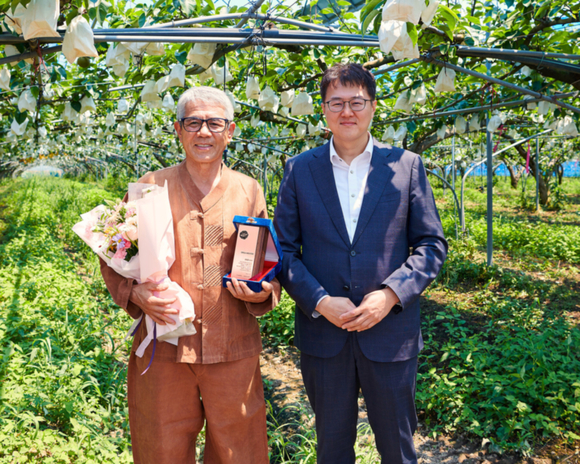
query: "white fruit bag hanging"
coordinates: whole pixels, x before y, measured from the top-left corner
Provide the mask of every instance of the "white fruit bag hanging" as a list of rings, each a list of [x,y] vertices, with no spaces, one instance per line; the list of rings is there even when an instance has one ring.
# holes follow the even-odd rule
[[[381,139],[382,141],[391,143],[394,141],[395,135],[395,131],[394,127],[390,126],[388,126],[385,130],[383,134]]]
[[[292,105],[292,116],[307,115],[314,114],[314,109],[312,97],[306,92],[302,91],[296,97]]]
[[[436,13],[439,4],[439,0],[430,0],[429,5],[425,8],[421,14],[421,20],[423,23],[422,28],[428,27],[431,23]]]
[[[478,131],[481,129],[481,125],[477,114],[470,119],[469,126],[469,130],[472,131]]]
[[[426,93],[426,89],[424,84],[421,84],[418,88],[411,90],[411,93],[409,99],[409,103],[413,104],[418,103],[416,104],[422,105],[426,103],[427,99]]]
[[[206,69],[211,66],[217,43],[195,43],[189,52],[187,56],[187,60],[192,64],[196,64]]]
[[[394,134],[394,140],[397,141],[402,141],[405,137],[407,133],[407,129],[406,125],[402,124],[401,124]]]
[[[140,97],[142,102],[147,102],[151,101],[160,100],[160,98],[157,93],[156,88],[155,81],[151,80],[146,81],[141,93]]]
[[[501,125],[502,124],[502,120],[500,116],[498,115],[493,115],[489,120],[487,126],[487,131],[491,133],[495,132]]]
[[[448,91],[455,91],[454,79],[456,74],[454,70],[447,68],[442,68],[437,78],[434,90],[436,93]]]
[[[416,25],[418,23],[422,13],[426,7],[424,0],[388,0],[385,4],[382,11],[382,21],[394,20],[406,22],[410,22]]]
[[[273,90],[267,85],[263,92],[262,91],[258,100],[258,104],[263,111],[270,111],[276,113],[278,110],[280,100]]]
[[[169,75],[168,88],[173,87],[183,87],[185,82],[185,67],[180,63],[176,63],[173,67]]]
[[[455,121],[454,127],[457,134],[461,134],[465,133],[467,124],[466,120],[462,116],[458,116]]]
[[[25,133],[27,125],[29,121],[27,117],[21,124],[18,124],[18,123],[15,118],[12,122],[10,130],[11,130],[13,134],[17,136],[21,136]]]
[[[248,76],[246,83],[246,95],[247,99],[259,99],[260,93],[260,89],[259,84],[257,80],[254,76]]]
[[[10,85],[11,74],[9,69],[5,67],[1,69],[0,70],[0,88],[7,91],[11,90]]]
[[[162,56],[165,54],[164,43],[153,42],[148,44],[145,50],[146,53],[151,56]]]
[[[97,109],[95,104],[93,98],[85,95],[81,100],[80,102],[81,104],[81,108],[80,113],[84,113],[88,111],[95,112],[96,112]]]
[[[72,64],[79,57],[99,57],[98,53],[94,45],[94,38],[92,30],[85,18],[81,14],[80,16],[75,17],[68,26],[63,40],[62,51],[68,62]]]
[[[393,110],[400,110],[406,113],[410,113],[412,109],[412,104],[410,103],[409,96],[410,91],[403,91],[399,96],[396,101],[395,106],[394,104]]]
[[[41,37],[60,37],[60,35],[56,30],[57,22],[60,12],[60,0],[31,0],[20,18],[22,33],[25,40],[29,40]]]
[[[227,64],[223,67],[219,67],[215,62],[211,68],[212,76],[216,85],[221,85],[230,81],[233,80],[233,76],[229,72]]]
[[[282,106],[289,108],[291,108],[295,98],[295,94],[294,90],[290,89],[291,90],[283,91],[281,94],[281,102]]]
[[[391,52],[395,60],[399,60],[405,58],[419,58],[419,52],[417,44],[413,45],[412,40],[407,31],[407,23],[403,21],[393,20],[383,21],[379,30],[378,38],[381,51],[387,54]]]
[[[28,89],[21,93],[18,102],[18,108],[20,112],[26,110],[32,113],[36,111],[36,101],[30,89]]]

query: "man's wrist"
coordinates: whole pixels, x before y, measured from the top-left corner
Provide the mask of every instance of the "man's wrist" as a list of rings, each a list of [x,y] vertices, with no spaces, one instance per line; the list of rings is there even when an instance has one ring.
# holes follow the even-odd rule
[[[385,286],[382,290],[385,294],[391,306],[391,310],[389,310],[395,314],[399,314],[403,309],[403,307],[398,297],[394,291],[389,287]]]
[[[318,318],[321,314],[320,309],[320,305],[322,301],[330,296],[331,295],[325,295],[319,299],[316,305],[315,309],[312,314],[313,319],[314,318]]]

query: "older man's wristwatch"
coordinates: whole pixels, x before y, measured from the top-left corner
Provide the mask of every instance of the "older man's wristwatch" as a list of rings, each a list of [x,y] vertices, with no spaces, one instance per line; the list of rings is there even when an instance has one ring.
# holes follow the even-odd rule
[[[395,314],[399,314],[403,309],[403,308],[400,302],[398,302],[392,307],[391,312],[393,312]]]

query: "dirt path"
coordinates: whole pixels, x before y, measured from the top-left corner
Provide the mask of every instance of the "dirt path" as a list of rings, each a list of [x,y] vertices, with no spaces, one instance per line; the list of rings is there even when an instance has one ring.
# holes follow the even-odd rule
[[[523,464],[527,463],[534,464],[580,464],[580,450],[565,450],[555,447],[556,451],[549,446],[544,447],[536,457],[526,458],[506,454],[500,455],[489,449],[488,443],[476,442],[467,439],[463,436],[440,436],[435,439],[428,437],[428,429],[420,422],[414,438],[419,464]],[[298,351],[293,346],[281,349],[265,348],[261,360],[261,369],[268,400],[272,403],[278,422],[297,422],[310,426],[314,426],[313,414],[306,396],[299,368],[300,361]],[[366,409],[362,397],[359,402],[359,422],[367,422]]]

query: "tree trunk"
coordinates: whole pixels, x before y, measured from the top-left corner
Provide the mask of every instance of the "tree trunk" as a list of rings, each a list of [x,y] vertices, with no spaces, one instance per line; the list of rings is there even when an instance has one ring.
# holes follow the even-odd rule
[[[550,191],[549,192],[549,187],[548,183],[546,183],[542,177],[543,176],[540,176],[539,181],[539,188],[540,204],[544,206],[548,204]]]
[[[562,165],[560,164],[559,164],[556,169],[557,170],[558,182],[559,185],[562,185],[564,174],[564,169]]]
[[[521,176],[521,173],[516,173],[514,166],[513,166],[507,162],[503,161],[509,173],[510,177],[510,182],[512,189],[517,189],[518,183]]]
[[[539,188],[540,204],[544,206],[548,204],[550,191],[548,182],[542,176],[540,171],[539,180]],[[516,150],[525,163],[527,159],[527,152],[521,144],[515,147]],[[536,171],[535,156],[530,156],[530,161],[529,165],[531,174],[535,179]],[[505,138],[513,142],[514,140],[506,136]]]

